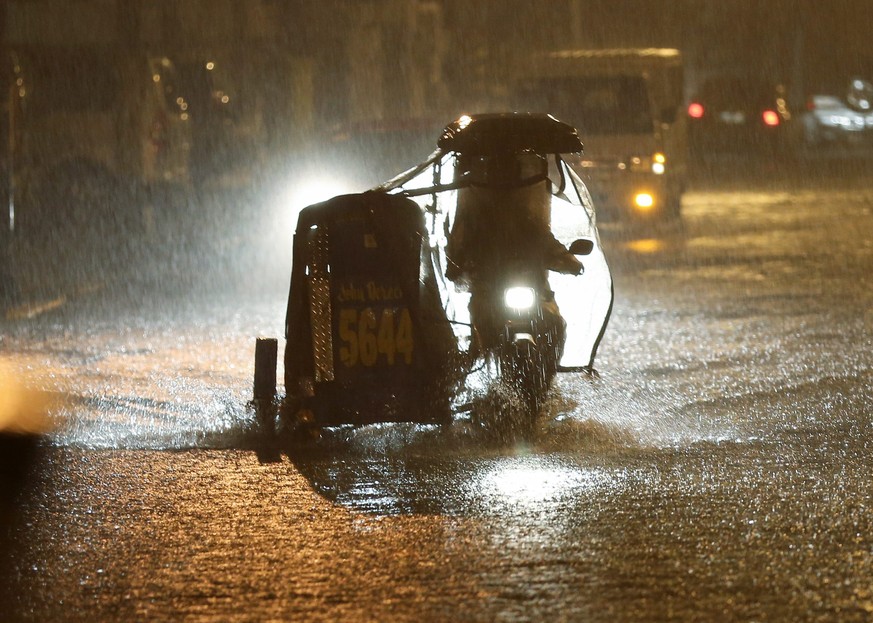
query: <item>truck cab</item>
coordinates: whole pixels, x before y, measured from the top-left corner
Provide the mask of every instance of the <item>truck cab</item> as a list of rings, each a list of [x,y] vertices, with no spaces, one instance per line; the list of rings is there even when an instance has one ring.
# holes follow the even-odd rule
[[[683,106],[682,65],[681,53],[674,49],[649,48],[645,49],[573,49],[547,53],[533,59],[523,68],[511,91],[511,106],[517,110],[537,110],[553,114],[577,128],[584,144],[584,152],[568,162],[587,183],[599,210],[608,221],[633,222],[668,221],[679,217],[687,170],[687,133],[684,116],[680,112]]]

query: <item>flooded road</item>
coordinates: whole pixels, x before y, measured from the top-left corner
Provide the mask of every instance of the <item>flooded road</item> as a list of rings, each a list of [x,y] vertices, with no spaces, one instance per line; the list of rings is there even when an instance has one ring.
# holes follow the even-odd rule
[[[0,598],[4,621],[188,620],[192,621],[331,620],[537,621],[692,620],[866,621],[873,618],[873,356],[873,193],[859,179],[829,188],[700,189],[686,195],[683,230],[639,235],[605,226],[602,234],[617,286],[615,309],[598,357],[599,382],[563,374],[534,441],[523,446],[485,439],[460,420],[448,431],[399,424],[333,434],[317,451],[295,451],[270,464],[258,461],[259,433],[246,403],[251,397],[254,337],[281,334],[286,286],[240,297],[229,294],[192,298],[132,297],[117,305],[95,294],[30,320],[6,321],[0,346],[6,362],[53,401],[57,428],[33,456],[3,523]]]

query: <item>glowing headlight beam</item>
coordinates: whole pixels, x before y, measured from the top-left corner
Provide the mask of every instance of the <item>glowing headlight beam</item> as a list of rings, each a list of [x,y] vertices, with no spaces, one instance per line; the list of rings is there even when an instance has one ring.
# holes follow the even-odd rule
[[[634,197],[634,203],[636,207],[642,210],[646,210],[651,209],[654,205],[654,199],[653,195],[647,192],[639,192]]]
[[[504,293],[504,302],[509,307],[518,310],[524,310],[532,308],[536,299],[536,294],[533,288],[521,286],[507,288]]]

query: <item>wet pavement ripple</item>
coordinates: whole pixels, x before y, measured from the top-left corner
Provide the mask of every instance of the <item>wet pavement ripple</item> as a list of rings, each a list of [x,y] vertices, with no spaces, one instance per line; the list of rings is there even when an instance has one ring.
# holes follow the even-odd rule
[[[446,429],[401,425],[332,431],[312,447],[283,447],[278,461],[263,461],[261,432],[245,404],[251,391],[251,359],[256,335],[282,333],[283,291],[239,301],[227,296],[111,306],[85,302],[5,325],[1,354],[51,398],[56,427],[37,444],[19,444],[15,470],[4,468],[0,558],[0,621],[870,621],[873,617],[873,368],[870,355],[873,338],[873,243],[873,193],[856,189],[690,192],[682,229],[653,237],[603,228],[618,293],[614,316],[600,352],[600,380],[594,383],[563,375],[532,443],[493,438],[462,419]]]

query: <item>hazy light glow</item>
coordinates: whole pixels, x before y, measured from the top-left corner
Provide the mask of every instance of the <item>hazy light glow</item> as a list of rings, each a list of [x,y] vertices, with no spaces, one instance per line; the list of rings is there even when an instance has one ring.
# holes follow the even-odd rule
[[[633,200],[635,205],[638,209],[645,210],[651,209],[654,205],[654,198],[652,194],[647,192],[640,192],[635,195]]]
[[[9,362],[0,358],[0,432],[22,434],[42,434],[50,432],[54,425],[48,413],[57,406],[57,400],[48,393],[34,388],[37,380],[24,375]]]
[[[703,117],[705,112],[704,106],[697,102],[692,102],[688,108],[688,112],[689,116],[695,119],[699,119]]]
[[[773,127],[778,126],[780,122],[779,116],[777,112],[773,110],[765,110],[762,114],[762,119],[765,125]]]
[[[308,206],[325,201],[333,197],[350,192],[339,184],[332,178],[323,180],[317,179],[308,181],[302,184],[296,185],[287,189],[284,195],[284,203],[297,213]]]
[[[651,254],[656,253],[665,249],[666,245],[663,240],[655,238],[648,238],[646,239],[639,239],[630,241],[625,244],[625,247],[634,252],[641,254]]]
[[[652,57],[667,58],[676,58],[680,57],[681,53],[678,49],[672,48],[615,48],[589,49],[567,49],[547,53],[546,57],[560,59],[579,59],[586,58],[593,59],[600,58],[604,59],[633,57],[640,58],[648,58]]]
[[[333,177],[311,178],[302,183],[289,182],[285,187],[279,189],[274,202],[273,213],[276,220],[277,230],[284,235],[295,230],[298,218],[301,211],[308,206],[325,201],[339,195],[346,194],[353,191]]]

